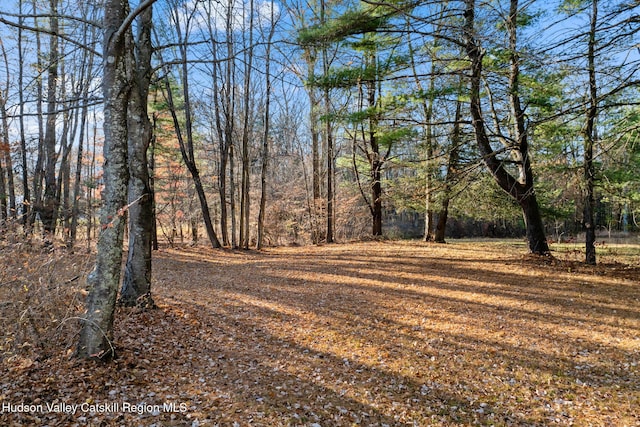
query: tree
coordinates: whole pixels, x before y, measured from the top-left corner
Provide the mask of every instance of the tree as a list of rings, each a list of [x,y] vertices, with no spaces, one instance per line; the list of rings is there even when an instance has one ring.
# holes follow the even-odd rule
[[[383,200],[382,181],[382,172],[394,144],[407,136],[407,129],[397,125],[391,113],[394,107],[393,102],[389,102],[390,106],[385,105],[384,81],[399,69],[406,67],[404,57],[395,54],[395,48],[399,43],[397,39],[377,35],[376,31],[394,14],[382,6],[376,5],[347,12],[337,18],[302,31],[301,38],[303,44],[331,41],[343,41],[352,38],[344,44],[350,45],[354,60],[358,58],[359,63],[331,69],[325,66],[323,76],[315,79],[313,83],[325,89],[325,96],[331,88],[354,89],[354,101],[350,108],[351,112],[341,117],[351,128],[347,130],[353,143],[354,167],[361,193],[369,208],[372,219],[372,235],[377,236],[382,235]],[[356,158],[360,155],[364,157],[368,165],[370,195],[368,197],[360,184]],[[333,155],[330,155],[330,162],[328,174],[332,171]]]
[[[271,51],[273,38],[275,31],[275,20],[274,11],[275,7],[272,5],[270,9],[270,23],[271,23],[266,42],[267,43],[265,55],[265,79],[266,81],[265,88],[264,128],[263,137],[262,162],[261,175],[261,192],[259,208],[256,244],[256,249],[262,249],[264,238],[264,225],[266,212],[267,184],[267,175],[269,160],[270,120],[271,109],[270,108],[272,87],[271,66]]]
[[[182,23],[182,17],[176,4],[172,14],[172,20],[175,27],[177,39],[177,46],[179,53],[179,60],[183,102],[182,108],[184,112],[184,128],[178,116],[178,108],[174,100],[167,64],[161,63],[168,73],[165,79],[165,94],[168,106],[172,116],[182,158],[192,177],[199,200],[207,234],[212,247],[217,248],[221,246],[213,226],[209,206],[197,163],[195,155],[194,143],[193,112],[189,87],[188,58],[189,36],[191,21],[195,11],[189,11],[187,21]],[[186,26],[183,33],[182,25]]]
[[[466,0],[464,32],[467,54],[471,62],[470,93],[470,104],[472,120],[477,145],[485,163],[498,185],[518,203],[522,210],[525,223],[529,251],[534,254],[549,255],[549,249],[534,187],[534,179],[529,150],[528,133],[525,122],[525,116],[520,99],[520,59],[517,49],[517,23],[519,10],[517,0],[511,0],[508,17],[505,23],[508,34],[508,54],[510,71],[508,78],[508,101],[511,111],[511,118],[513,125],[513,131],[511,137],[501,136],[504,146],[504,150],[494,150],[486,127],[480,94],[480,88],[483,76],[483,59],[486,52],[480,44],[475,31],[475,0]],[[514,165],[518,174],[515,178],[505,166],[510,163]],[[501,159],[499,155],[502,151],[506,151],[512,156],[512,160]]]
[[[112,343],[114,313],[119,283],[123,249],[123,236],[127,203],[128,173],[128,116],[132,78],[131,73],[134,66],[132,62],[131,23],[136,16],[152,4],[154,0],[146,0],[130,13],[128,3],[120,0],[105,0],[103,23],[103,63],[104,129],[104,180],[103,201],[100,211],[100,233],[97,245],[96,264],[88,279],[90,287],[86,305],[88,310],[84,316],[76,352],[79,357],[103,360],[109,360],[115,356],[115,349]]]
[[[55,34],[59,31],[58,6],[57,0],[49,0],[51,14],[49,20],[50,29],[53,34],[49,36],[49,54],[47,72],[47,85],[46,98],[47,102],[45,132],[43,141],[44,163],[44,193],[42,202],[37,206],[45,232],[49,234],[48,238],[52,238],[55,233],[59,203],[57,196],[58,188],[56,177],[56,165],[58,158],[58,153],[56,149],[56,127],[58,102],[57,96],[59,77],[59,47],[58,38]]]
[[[81,186],[83,168],[84,150],[84,144],[89,135],[86,130],[89,112],[89,97],[90,84],[94,71],[94,67],[95,55],[93,51],[83,50],[84,59],[82,62],[81,74],[78,92],[81,97],[81,107],[79,127],[79,133],[76,160],[76,166],[74,182],[73,200],[71,210],[71,218],[69,242],[68,243],[71,248],[74,245],[77,237],[78,221],[80,214]],[[89,40],[94,40],[97,32],[97,27],[92,27],[90,33],[84,32],[84,44],[87,45]],[[87,204],[92,203],[88,199]]]
[[[132,72],[133,82],[129,104],[128,135],[128,162],[129,178],[128,189],[129,237],[128,254],[120,297],[120,303],[128,306],[155,307],[151,295],[152,253],[153,225],[155,221],[147,155],[153,132],[147,109],[151,76],[152,78],[151,57],[153,50],[151,42],[152,14],[152,5],[139,14],[135,47],[131,50],[129,62],[135,65]]]
[[[638,34],[636,5],[625,2],[603,2],[595,1],[562,1],[558,6],[558,17],[552,26],[563,29],[557,42],[552,44],[550,50],[554,63],[560,63],[564,72],[562,83],[564,91],[550,122],[545,124],[549,128],[557,127],[563,129],[555,134],[563,134],[564,146],[571,154],[571,165],[560,173],[565,177],[571,174],[572,169],[581,173],[572,175],[570,191],[575,207],[575,223],[580,225],[585,234],[585,264],[596,264],[596,232],[599,227],[610,227],[609,215],[602,211],[609,199],[602,178],[607,176],[605,165],[611,165],[609,156],[618,151],[618,144],[623,144],[628,134],[628,125],[620,122],[620,118],[626,116],[625,108],[636,101],[639,69],[637,56],[634,52]],[[582,20],[587,24],[573,28],[565,23]]]
[[[17,46],[18,54],[18,84],[19,122],[21,173],[23,192],[22,215],[22,222],[25,229],[25,232],[31,221],[31,201],[28,175],[27,156],[27,150],[25,124],[24,103],[24,76],[23,45],[23,0],[19,0],[19,12],[20,16],[18,22]]]
[[[9,211],[13,212],[12,216],[15,218],[15,196],[13,188],[13,171],[10,150],[7,102],[9,87],[9,71],[6,51],[4,45],[0,39],[0,51],[4,60],[6,69],[5,68],[6,81],[4,89],[0,88],[0,230],[4,233],[7,228],[7,221],[9,217]]]
[[[445,236],[446,226],[449,213],[449,206],[452,196],[453,184],[456,178],[459,159],[459,155],[462,143],[461,117],[462,103],[459,98],[456,103],[451,140],[451,146],[448,153],[448,159],[443,184],[441,207],[439,211],[438,218],[435,228],[433,240],[438,243],[445,243]]]
[[[584,212],[585,242],[585,262],[588,264],[596,264],[596,255],[595,242],[596,238],[595,231],[594,210],[595,206],[594,193],[595,176],[594,159],[594,141],[597,135],[595,125],[598,112],[598,99],[595,64],[596,35],[596,31],[598,19],[598,0],[592,0],[592,8],[588,41],[587,64],[589,88],[588,103],[586,115],[586,122],[584,128],[584,171],[585,189]]]
[[[319,66],[324,64],[325,59],[329,61],[331,55],[327,54],[328,45],[302,44],[299,46],[301,64],[296,64],[293,60],[290,66],[292,71],[302,82],[308,98],[308,116],[309,136],[311,147],[311,180],[308,207],[308,214],[310,219],[311,235],[311,242],[318,243],[325,238],[326,224],[324,231],[321,223],[323,216],[323,206],[324,202],[322,198],[324,167],[323,157],[324,157],[321,137],[324,124],[321,120],[321,115],[323,108],[323,94],[320,88],[312,84],[318,71]],[[312,25],[319,23],[320,19],[326,19],[326,8],[323,1],[318,2],[298,1],[285,2],[289,15],[293,17],[296,31],[299,32]],[[296,58],[289,56],[290,60]]]

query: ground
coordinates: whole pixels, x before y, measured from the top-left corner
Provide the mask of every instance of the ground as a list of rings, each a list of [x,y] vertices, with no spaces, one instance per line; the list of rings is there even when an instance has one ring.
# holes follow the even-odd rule
[[[640,426],[640,253],[637,246],[599,247],[601,264],[592,268],[580,264],[578,249],[558,248],[552,259],[526,255],[523,242],[454,241],[445,245],[416,242],[377,241],[323,246],[272,248],[260,252],[185,248],[163,249],[154,254],[154,294],[157,310],[118,309],[114,341],[119,357],[109,365],[73,359],[72,346],[83,295],[83,282],[92,258],[84,254],[32,254],[16,248],[3,262],[8,268],[0,276],[5,292],[0,298],[7,321],[13,310],[20,315],[14,325],[4,324],[0,394],[0,425],[97,426],[447,426],[470,425],[521,426]]]

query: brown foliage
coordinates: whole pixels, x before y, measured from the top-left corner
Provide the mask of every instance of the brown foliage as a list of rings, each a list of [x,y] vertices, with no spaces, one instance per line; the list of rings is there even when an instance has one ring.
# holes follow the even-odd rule
[[[640,337],[638,258],[633,266],[613,263],[589,268],[572,261],[567,251],[554,259],[526,256],[523,244],[464,242],[441,245],[413,242],[370,242],[341,245],[269,249],[263,252],[232,251],[197,248],[163,250],[155,256],[154,290],[159,310],[118,309],[115,340],[120,358],[106,366],[72,359],[62,349],[43,360],[28,354],[2,360],[1,402],[42,404],[49,402],[120,404],[119,410],[76,413],[1,413],[0,425],[258,425],[263,426],[426,425],[638,425]],[[124,403],[145,404],[143,413],[121,410]],[[175,403],[175,412],[164,409],[163,403]]]

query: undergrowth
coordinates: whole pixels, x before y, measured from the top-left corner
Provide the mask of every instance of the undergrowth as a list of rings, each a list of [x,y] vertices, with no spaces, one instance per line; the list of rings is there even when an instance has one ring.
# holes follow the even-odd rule
[[[0,329],[4,332],[0,336],[0,361],[20,357],[36,360],[43,359],[58,351],[71,348],[75,339],[78,328],[77,319],[82,310],[85,292],[83,288],[84,277],[91,267],[91,257],[84,254],[74,254],[64,249],[52,247],[48,248],[35,247],[23,243],[0,246],[3,267],[0,271]]]

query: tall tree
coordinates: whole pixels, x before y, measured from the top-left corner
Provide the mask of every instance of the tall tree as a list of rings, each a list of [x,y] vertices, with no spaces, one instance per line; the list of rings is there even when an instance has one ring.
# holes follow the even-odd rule
[[[584,215],[583,219],[585,231],[585,262],[588,264],[596,264],[595,231],[595,220],[594,216],[595,204],[594,196],[595,178],[594,155],[594,143],[597,136],[596,127],[596,120],[598,112],[598,99],[595,62],[596,38],[596,33],[598,18],[598,0],[591,0],[592,5],[588,38],[587,59],[588,85],[589,91],[586,115],[586,122],[584,128],[584,174],[585,186]]]
[[[97,245],[96,265],[88,278],[90,288],[86,304],[87,310],[83,320],[76,353],[79,357],[108,360],[115,356],[115,349],[112,343],[114,314],[117,294],[120,280],[125,220],[124,212],[127,204],[128,170],[127,150],[128,136],[128,108],[130,100],[132,60],[131,52],[131,22],[135,15],[150,5],[154,0],[147,0],[129,15],[129,2],[120,0],[105,0],[103,20],[103,46],[104,146],[104,188],[102,192],[103,202],[100,211],[100,233]]]
[[[35,77],[35,81],[36,101],[35,100],[38,127],[37,150],[37,156],[33,176],[33,204],[32,215],[29,219],[30,226],[34,224],[36,217],[40,212],[42,204],[42,183],[44,175],[45,153],[44,147],[45,133],[43,103],[45,99],[43,83],[42,72],[45,66],[42,45],[42,39],[39,20],[37,12],[38,8],[36,0],[32,0],[32,8],[34,35],[36,46],[36,64],[38,72]]]
[[[323,94],[320,88],[310,83],[315,81],[319,64],[323,66],[325,60],[330,61],[327,51],[328,45],[304,44],[300,46],[301,51],[300,56],[303,64],[297,65],[292,65],[292,71],[303,83],[309,102],[308,117],[309,135],[311,146],[311,189],[307,206],[311,229],[311,241],[317,244],[324,239],[326,229],[323,229],[322,219],[323,205],[322,194],[324,169],[321,139],[323,124],[321,120],[321,115],[323,108]],[[320,21],[321,18],[326,20],[326,8],[322,0],[318,2],[306,1],[291,1],[285,3],[289,13],[294,19],[294,24],[298,32]]]
[[[220,233],[223,246],[229,246],[228,216],[227,201],[228,186],[227,173],[229,161],[230,148],[233,139],[235,120],[235,85],[233,79],[235,75],[233,58],[234,44],[234,35],[232,29],[232,9],[233,0],[228,0],[228,4],[223,7],[218,8],[216,3],[209,2],[204,4],[205,21],[207,26],[210,52],[212,61],[210,70],[212,90],[213,117],[211,126],[215,129],[218,145],[218,190],[220,201]],[[218,40],[220,30],[217,24],[222,19],[220,15],[223,10],[227,10],[224,20],[224,42]],[[223,60],[224,52],[226,47],[227,60]]]
[[[453,183],[456,178],[459,159],[459,155],[462,144],[462,122],[462,102],[459,97],[456,104],[451,137],[451,146],[448,151],[448,160],[443,183],[441,207],[438,213],[438,219],[435,228],[433,238],[434,242],[445,243],[445,234],[449,211],[449,205],[452,197]]]
[[[49,0],[50,12],[49,25],[51,33],[49,37],[49,52],[47,68],[47,91],[46,98],[47,102],[45,131],[43,143],[44,159],[44,181],[45,185],[43,199],[38,209],[45,232],[52,238],[56,228],[57,216],[59,204],[56,174],[56,166],[58,158],[58,152],[56,148],[57,138],[56,129],[58,103],[57,99],[59,66],[59,43],[57,34],[59,30],[58,5],[58,0]]]
[[[129,222],[129,237],[128,254],[120,296],[120,303],[128,306],[155,307],[151,295],[152,253],[152,239],[154,218],[147,154],[151,142],[153,129],[148,114],[148,103],[150,83],[152,75],[151,58],[153,50],[151,38],[153,7],[149,6],[138,16],[137,35],[134,48],[131,52],[132,57],[129,61],[135,65],[132,73],[133,83],[129,105],[128,134],[128,161],[129,177],[128,190]]]
[[[80,212],[80,206],[84,153],[84,146],[86,139],[88,143],[88,133],[87,128],[89,109],[89,101],[88,97],[94,72],[95,53],[91,50],[83,50],[82,54],[83,56],[80,81],[78,91],[81,99],[78,143],[76,157],[76,167],[74,179],[73,200],[71,209],[72,215],[70,228],[69,245],[72,247],[75,243],[77,236],[78,223]],[[94,25],[89,32],[84,32],[83,37],[84,44],[88,46],[89,40],[94,40],[96,36],[97,30]],[[91,203],[91,200],[86,200],[87,205]]]
[[[273,38],[275,31],[275,6],[271,4],[270,11],[270,27],[266,41],[265,64],[265,96],[264,119],[264,125],[262,151],[261,186],[261,193],[259,207],[257,232],[256,243],[256,249],[261,249],[264,241],[264,233],[266,209],[267,189],[267,174],[269,165],[270,125],[272,81],[271,72],[271,53]]]
[[[23,25],[24,21],[23,12],[23,0],[19,0],[18,7],[19,12],[17,41],[18,59],[18,88],[19,116],[18,120],[19,124],[20,152],[22,187],[23,193],[22,212],[22,223],[26,231],[27,227],[30,223],[31,211],[31,198],[29,182],[27,159],[27,148],[25,124],[24,89],[24,62],[23,57],[24,53],[23,44]]]
[[[333,136],[333,129],[331,117],[332,111],[332,106],[329,86],[323,89],[323,95],[325,122],[324,136],[326,143],[326,213],[327,217],[326,226],[326,243],[334,243],[335,221],[335,177],[334,173],[335,153],[335,146]],[[331,64],[328,47],[324,43],[321,50],[322,54],[322,70],[324,75],[328,74]],[[320,18],[319,25],[322,26],[326,24],[327,20],[327,5],[325,0],[320,0]]]
[[[16,199],[13,161],[11,153],[11,146],[9,138],[9,121],[8,112],[6,108],[6,104],[9,94],[10,78],[9,63],[7,53],[1,40],[0,43],[0,49],[2,52],[2,56],[5,62],[5,70],[6,78],[4,94],[0,94],[0,111],[2,123],[2,138],[4,141],[2,145],[3,155],[6,169],[7,179],[7,189],[9,216],[13,220],[17,219]]]
[[[508,16],[505,23],[508,34],[508,51],[510,71],[508,81],[508,102],[510,106],[513,126],[513,136],[502,139],[506,142],[505,149],[512,156],[512,160],[503,159],[498,155],[502,150],[496,150],[492,147],[490,137],[486,127],[480,92],[480,88],[483,76],[483,61],[486,51],[481,45],[475,29],[475,0],[466,0],[464,32],[467,54],[471,62],[470,91],[470,108],[477,145],[485,163],[498,185],[518,203],[522,210],[525,223],[529,251],[535,254],[548,255],[549,250],[541,214],[534,187],[534,179],[529,150],[528,134],[525,122],[525,114],[520,101],[520,58],[517,50],[518,0],[510,0]],[[510,163],[516,166],[517,176],[512,175],[505,166]]]
[[[183,16],[178,5],[174,5],[171,18],[174,25],[177,38],[177,47],[179,54],[180,75],[181,81],[183,102],[182,109],[184,113],[184,125],[182,125],[178,115],[177,105],[174,101],[173,90],[168,73],[165,79],[165,94],[170,112],[172,116],[182,158],[190,173],[199,199],[205,227],[211,246],[216,249],[221,246],[214,228],[204,186],[196,160],[194,144],[193,111],[189,86],[189,63],[188,59],[190,27],[194,18],[195,10],[186,11],[186,20],[183,21]],[[167,65],[162,64],[168,72]]]
[[[249,14],[248,26],[243,33],[248,33],[247,45],[244,50],[244,61],[245,66],[244,75],[244,99],[243,104],[244,110],[243,114],[242,143],[242,164],[241,187],[240,234],[240,246],[245,249],[249,249],[249,229],[250,207],[250,165],[249,140],[252,129],[250,123],[250,119],[252,111],[251,83],[254,55],[254,1],[250,0],[248,7],[248,16]]]

